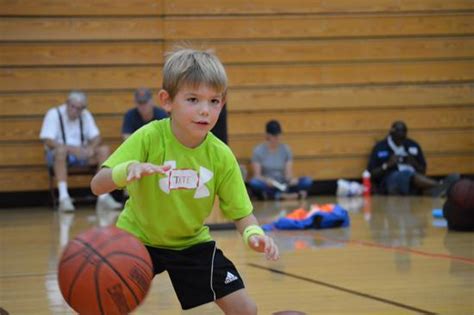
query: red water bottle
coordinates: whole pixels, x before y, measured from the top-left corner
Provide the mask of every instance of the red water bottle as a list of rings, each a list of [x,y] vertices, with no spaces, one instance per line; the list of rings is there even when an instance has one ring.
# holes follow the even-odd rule
[[[371,175],[369,171],[365,169],[362,175],[363,192],[363,195],[366,196],[370,196],[371,194]]]

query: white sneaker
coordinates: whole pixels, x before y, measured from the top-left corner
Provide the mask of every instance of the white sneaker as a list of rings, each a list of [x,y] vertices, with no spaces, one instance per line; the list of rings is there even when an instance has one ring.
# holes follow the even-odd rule
[[[67,198],[64,198],[59,201],[59,205],[58,210],[61,211],[74,211],[75,209],[75,208],[70,197],[65,197]]]
[[[122,208],[122,204],[116,201],[115,200],[110,194],[105,194],[107,195],[100,196],[97,201],[96,208],[96,209],[113,210],[121,209]]]

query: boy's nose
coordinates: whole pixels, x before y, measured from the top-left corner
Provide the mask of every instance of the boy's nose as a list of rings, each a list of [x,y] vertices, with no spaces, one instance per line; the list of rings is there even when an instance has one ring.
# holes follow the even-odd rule
[[[203,115],[207,116],[209,113],[209,104],[207,102],[203,102],[200,107],[200,109],[199,113],[202,115]]]

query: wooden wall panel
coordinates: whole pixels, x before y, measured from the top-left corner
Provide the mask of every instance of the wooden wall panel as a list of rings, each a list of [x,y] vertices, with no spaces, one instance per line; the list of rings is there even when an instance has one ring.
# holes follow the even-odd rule
[[[0,117],[15,116],[20,116],[25,115],[43,117],[50,108],[64,103],[67,97],[67,92],[51,93],[24,93],[19,95],[14,93],[4,94],[0,94]],[[135,106],[133,96],[134,90],[130,90],[120,91],[105,91],[91,92],[87,93],[88,99],[88,108],[94,115],[101,114],[115,114],[124,113],[129,109]]]
[[[163,60],[162,42],[143,41],[145,42],[110,42],[54,43],[20,43],[0,44],[0,66],[30,66],[93,65],[118,65],[122,64],[127,65],[132,64],[139,65],[162,64]]]
[[[268,40],[244,41],[239,40],[233,41],[209,41],[204,44],[200,41],[189,42],[199,46],[213,49],[224,63],[233,64],[258,63],[315,62],[374,61],[397,61],[418,59],[418,60],[466,58],[474,58],[474,38],[469,37],[461,38],[451,38],[442,37],[438,38],[366,39],[307,40],[278,40],[272,41]],[[166,43],[165,50],[170,50],[177,42]]]
[[[293,88],[288,87],[247,89],[231,89],[229,96],[228,111],[244,111],[249,112],[264,111],[270,113],[283,110],[328,109],[386,108],[410,108],[421,107],[469,105],[474,104],[474,84],[460,84],[458,85],[398,85],[394,86],[338,87],[334,88],[330,87],[319,88],[309,87],[303,88],[299,87]]]
[[[318,111],[298,112],[294,111],[267,113],[253,113],[250,120],[246,113],[236,113],[229,118],[229,130],[232,135],[261,134],[268,119],[276,119],[280,121],[286,133],[317,132],[367,131],[388,130],[392,122],[396,120],[404,120],[410,129],[439,129],[462,128],[472,128],[474,125],[474,111],[472,106],[458,108],[454,110],[450,108],[426,109],[362,110],[348,110]]]
[[[186,17],[166,18],[164,24],[166,40],[215,39],[253,39],[324,38],[353,37],[400,36],[467,35],[474,35],[474,14],[451,14],[447,15],[410,15],[392,16],[388,15],[346,16],[314,16],[310,15],[267,17],[204,17],[196,18]]]
[[[348,157],[345,158],[305,159],[296,159],[294,165],[295,176],[306,175],[311,176],[317,180],[328,180],[338,178],[357,178],[361,176],[361,171],[366,167],[367,159],[364,157]],[[46,169],[43,167],[14,167],[0,171],[0,192],[27,191],[31,191],[41,189],[47,189],[48,185],[48,178]],[[471,156],[467,155],[436,155],[428,157],[428,175],[443,175],[452,172],[459,172],[465,174],[470,174],[474,173],[474,164]],[[70,178],[69,186],[72,188],[83,187],[88,187],[92,176],[75,176]]]
[[[257,65],[227,66],[230,87],[288,86],[300,86],[351,85],[356,84],[360,85],[396,83],[427,83],[452,81],[456,82],[474,80],[474,61],[470,60],[445,62],[423,62],[354,64],[296,65]],[[161,68],[157,66],[141,66],[118,67],[91,67],[71,68],[61,67],[49,69],[43,68],[0,68],[0,91],[31,91],[68,90],[72,87],[82,89],[96,90],[107,89],[124,89],[133,86],[161,86]]]
[[[0,68],[0,92],[23,91],[40,91],[63,90],[66,95],[72,89],[80,89],[99,90],[136,88],[142,86],[154,86],[161,81],[161,68],[157,66],[115,66],[111,67],[78,67],[36,68]]]
[[[226,65],[230,81],[228,109],[229,137],[231,146],[241,161],[247,164],[254,145],[261,141],[265,122],[273,118],[280,120],[285,132],[284,136],[295,152],[295,172],[299,175],[308,174],[318,179],[358,178],[364,168],[372,145],[384,136],[393,120],[400,119],[407,121],[411,136],[421,143],[427,156],[429,174],[442,175],[452,172],[474,174],[474,2],[470,0],[298,0],[214,1],[128,0],[122,1],[100,0],[67,1],[31,0],[0,0],[0,99],[0,191],[44,190],[48,188],[42,145],[38,138],[43,116],[49,108],[62,103],[71,89],[84,89],[89,97],[89,108],[94,114],[105,141],[115,148],[120,142],[120,129],[123,113],[133,105],[133,90],[141,85],[159,89],[164,52],[185,41],[196,47],[213,48]],[[87,187],[90,178],[71,178],[71,187]]]
[[[349,157],[347,158],[307,159],[295,161],[294,170],[295,168],[295,176],[300,176],[304,174],[310,174],[317,180],[325,180],[339,178],[360,178],[362,171],[367,167],[367,158],[358,157],[354,158]],[[452,172],[458,172],[462,174],[472,174],[474,170],[474,164],[472,159],[472,155],[445,155],[441,156],[428,156],[428,165],[427,175],[435,176],[448,174]]]
[[[368,109],[429,107],[448,106],[452,108],[474,104],[474,84],[448,84],[446,85],[413,85],[350,87],[330,87],[316,88],[312,87],[280,88],[267,88],[247,89],[231,88],[228,95],[228,111],[232,114],[236,112],[267,112],[270,116],[273,111],[290,110],[333,109],[355,109],[364,108]],[[45,93],[23,93],[19,94],[11,93],[0,94],[0,117],[31,115],[42,117],[50,107],[64,103],[68,92],[47,92]],[[111,90],[107,91],[92,91],[88,92],[89,109],[95,114],[121,114],[133,106],[133,90]]]
[[[375,143],[385,137],[386,132],[342,132],[340,133],[322,133],[294,134],[284,135],[283,139],[291,148],[295,158],[315,158],[367,156]],[[434,155],[446,152],[455,152],[459,154],[474,154],[474,131],[470,130],[415,130],[409,132],[409,136],[417,141],[421,145],[425,155]],[[44,149],[41,141],[30,141],[21,144],[15,143],[1,145],[4,151],[0,157],[0,165],[5,166],[40,166],[44,165]],[[229,145],[237,158],[243,160],[251,158],[253,148],[258,144],[264,141],[263,136],[256,135],[254,136],[246,136],[234,137]],[[112,150],[116,149],[122,140],[118,137],[104,140]]]
[[[36,166],[40,167],[45,165],[44,147],[41,141],[31,141],[29,142],[21,143],[3,144],[2,147],[5,151],[0,156],[0,163],[3,167],[8,166]],[[103,142],[110,146],[110,150],[115,150],[121,142],[119,138],[112,140],[106,140]]]
[[[17,167],[4,170],[0,173],[0,192],[30,191],[49,189],[49,182],[47,170],[45,166],[41,167],[27,167],[19,168]],[[92,176],[90,175],[79,175],[68,178],[68,187],[75,188],[88,187]]]
[[[0,19],[0,41],[30,41],[93,40],[145,40],[159,40],[163,38],[163,27],[160,19],[149,17],[106,18],[102,17],[58,18],[50,17],[46,18],[4,18]]]
[[[408,39],[325,40],[321,41],[302,40],[282,41],[263,41],[245,42],[241,41],[209,42],[205,44],[194,42],[195,45],[213,49],[225,64],[306,62],[359,61],[377,61],[424,60],[462,58],[474,58],[474,38],[417,38]],[[24,43],[0,44],[0,66],[29,65],[101,65],[134,64],[163,64],[163,51],[170,51],[179,43],[175,42],[168,43],[163,50],[161,42],[142,41],[144,42],[105,42],[67,43]]]
[[[280,121],[286,134],[317,133],[324,132],[328,133],[374,131],[385,132],[394,120],[405,120],[410,129],[464,129],[471,128],[474,124],[474,110],[470,107],[459,107],[455,110],[445,106],[434,111],[430,108],[413,109],[353,110],[292,111],[273,113],[258,112],[252,113],[250,120],[248,113],[243,112],[235,113],[229,117],[228,126],[230,134],[234,137],[245,135],[261,135],[266,122],[270,119],[276,119]],[[0,138],[4,141],[27,141],[38,140],[43,117],[25,118],[18,118],[2,119],[0,126]],[[97,115],[95,119],[103,137],[108,138],[116,138],[120,136],[120,131],[123,115]]]
[[[359,0],[299,0],[290,2],[286,0],[237,0],[223,1],[203,0],[199,1],[189,0],[183,0],[177,1],[169,0],[164,2],[164,12],[168,15],[211,15],[234,14],[249,15],[253,14],[312,13],[352,13],[369,12],[373,13],[382,12],[393,12],[393,13],[418,11],[422,12],[431,11],[474,10],[474,3],[470,0],[452,0],[448,1],[442,0]]]
[[[325,85],[359,84],[416,83],[456,81],[474,80],[474,61],[469,60],[465,61],[437,62],[380,63],[340,64],[306,65],[261,65],[229,66],[228,70],[231,87],[280,86]]]
[[[38,140],[42,124],[43,119],[41,116],[36,118],[24,118],[6,119],[2,120],[2,124],[0,126],[0,138],[4,141],[29,141]],[[116,138],[121,136],[121,127],[123,115],[107,116],[99,116],[95,115],[95,120],[100,130],[102,137],[107,138]]]
[[[282,138],[291,148],[293,153],[296,157],[333,157],[356,156],[367,156],[372,149],[376,142],[381,140],[386,136],[387,132],[352,132],[330,133],[316,133],[283,135]],[[470,154],[474,154],[474,131],[470,130],[417,130],[409,132],[409,137],[417,141],[421,146],[425,154],[441,154],[445,152],[453,152]],[[265,140],[263,136],[245,136],[240,137],[234,137],[230,143],[232,150],[237,157],[241,159],[250,159],[252,155],[252,151],[255,146]]]
[[[124,1],[108,0],[92,0],[70,1],[32,0],[0,0],[0,11],[2,15],[13,16],[73,16],[96,15],[102,16],[107,15],[122,15],[126,16],[141,15],[158,15],[162,14],[163,0],[128,0]]]

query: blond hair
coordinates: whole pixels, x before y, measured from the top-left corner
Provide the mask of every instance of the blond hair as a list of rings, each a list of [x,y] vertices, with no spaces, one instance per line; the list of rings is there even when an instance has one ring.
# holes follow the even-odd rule
[[[210,51],[203,51],[187,48],[179,48],[167,54],[165,63],[163,69],[163,79],[162,88],[167,91],[172,100],[183,86],[199,87],[202,83],[212,88],[216,91],[225,95],[227,88],[227,76],[224,67],[218,58]]]

